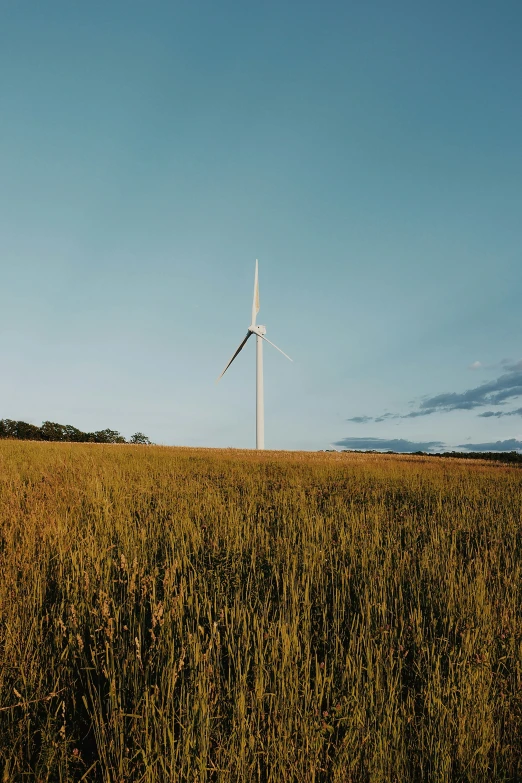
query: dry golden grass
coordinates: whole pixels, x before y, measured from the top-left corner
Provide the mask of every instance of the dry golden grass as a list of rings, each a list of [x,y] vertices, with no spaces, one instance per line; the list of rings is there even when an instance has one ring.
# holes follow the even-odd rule
[[[306,783],[311,782],[522,781],[521,469],[483,463],[398,456],[222,451],[144,447],[0,442],[0,768],[4,781],[147,781]]]

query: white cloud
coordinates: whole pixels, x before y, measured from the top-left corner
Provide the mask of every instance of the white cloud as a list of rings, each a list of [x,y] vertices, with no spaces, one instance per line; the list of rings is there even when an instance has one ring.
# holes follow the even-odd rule
[[[477,370],[482,368],[483,366],[482,362],[478,361],[476,361],[469,365],[469,369],[473,370]]]

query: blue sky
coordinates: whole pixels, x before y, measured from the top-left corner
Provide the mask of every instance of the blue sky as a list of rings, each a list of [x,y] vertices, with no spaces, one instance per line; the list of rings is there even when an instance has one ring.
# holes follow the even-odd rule
[[[91,0],[0,0],[0,262],[2,275],[0,417],[69,423],[86,430],[112,427],[128,436],[140,429],[158,443],[201,446],[254,446],[255,349],[252,340],[217,387],[214,382],[249,325],[255,257],[260,260],[261,323],[267,323],[267,336],[293,357],[293,365],[267,346],[265,353],[266,447],[304,449],[352,446],[370,440],[453,446],[522,441],[522,415],[480,415],[522,410],[516,363],[521,358],[522,230],[522,5],[518,2],[302,2]],[[506,376],[507,397],[494,401],[479,389]],[[441,395],[468,393],[468,407],[441,405]]]

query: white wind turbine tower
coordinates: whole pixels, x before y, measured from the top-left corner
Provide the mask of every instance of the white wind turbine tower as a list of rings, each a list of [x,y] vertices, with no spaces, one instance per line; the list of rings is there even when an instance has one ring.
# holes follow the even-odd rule
[[[263,377],[263,339],[279,351],[288,359],[294,361],[266,337],[266,327],[261,325],[256,325],[256,319],[259,308],[258,261],[256,258],[254,290],[252,309],[252,320],[245,337],[234,354],[217,380],[219,381],[246,344],[251,335],[256,334],[256,449],[264,449],[264,400]]]

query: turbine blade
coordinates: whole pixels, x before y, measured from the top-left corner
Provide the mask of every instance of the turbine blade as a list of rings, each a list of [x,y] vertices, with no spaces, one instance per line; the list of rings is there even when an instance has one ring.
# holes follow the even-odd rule
[[[234,360],[241,351],[252,333],[249,331],[244,339],[232,357],[219,377],[216,382],[217,383],[223,376]]]
[[[274,347],[275,348],[281,353],[289,360],[293,363],[293,361],[288,355],[272,342],[267,338],[263,335],[258,335],[264,340]]]
[[[252,319],[251,324],[254,325],[256,324],[256,318],[260,308],[259,303],[259,295],[258,272],[258,261],[256,258],[255,271],[255,276],[254,289],[252,311]]]

